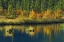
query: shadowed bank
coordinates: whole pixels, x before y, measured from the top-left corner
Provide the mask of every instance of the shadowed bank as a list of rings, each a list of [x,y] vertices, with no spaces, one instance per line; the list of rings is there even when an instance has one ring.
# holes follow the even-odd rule
[[[10,22],[8,22],[4,21],[6,22],[1,22],[0,25],[33,25],[44,24],[44,25],[47,24],[55,24],[64,23],[64,19],[60,19],[56,20],[52,21],[53,20],[49,21],[35,21],[37,20],[33,21],[34,20],[28,21],[29,20],[22,22],[12,22],[13,20]]]

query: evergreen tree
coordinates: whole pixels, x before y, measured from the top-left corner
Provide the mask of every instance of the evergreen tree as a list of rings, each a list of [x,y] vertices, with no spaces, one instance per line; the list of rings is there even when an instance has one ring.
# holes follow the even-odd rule
[[[19,9],[19,4],[20,6],[19,1],[20,0],[17,0],[16,5],[16,9]]]
[[[0,8],[2,5],[1,0],[0,1]]]
[[[41,0],[41,11],[47,10],[46,9],[46,0]]]
[[[13,5],[14,1],[15,0],[9,0],[8,7],[8,15],[7,13],[8,17],[7,15],[8,18],[13,18],[14,16],[13,6],[14,4]]]
[[[53,0],[48,0],[48,9],[53,9],[54,4],[53,6]]]
[[[36,0],[35,5],[35,11],[39,13],[40,11],[41,13],[41,0]]]
[[[59,0],[57,4],[56,3],[54,9],[57,10],[61,10],[62,8],[62,0]]]
[[[33,0],[31,0],[30,8],[31,12],[33,8],[34,11],[35,5],[35,1]]]
[[[22,10],[25,10],[26,8],[25,9],[26,5],[26,0],[22,0]]]
[[[1,0],[2,8],[4,9],[5,8],[4,5],[4,0]]]
[[[25,7],[26,5],[25,10],[28,11],[29,11],[30,0],[25,0]]]
[[[19,0],[19,7],[22,11],[22,0]]]
[[[64,0],[62,0],[62,9],[64,12]]]

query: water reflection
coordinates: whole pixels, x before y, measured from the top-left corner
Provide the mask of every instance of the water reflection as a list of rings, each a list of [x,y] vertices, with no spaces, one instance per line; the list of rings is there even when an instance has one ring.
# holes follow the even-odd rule
[[[1,38],[4,39],[0,42],[6,42],[4,41],[8,42],[64,42],[64,35],[63,37],[64,33],[64,24],[54,24],[50,25],[18,25],[20,26],[15,25],[17,26],[13,25],[15,26],[10,25],[4,26],[0,26],[0,40]],[[10,41],[8,41],[8,40],[9,40]]]

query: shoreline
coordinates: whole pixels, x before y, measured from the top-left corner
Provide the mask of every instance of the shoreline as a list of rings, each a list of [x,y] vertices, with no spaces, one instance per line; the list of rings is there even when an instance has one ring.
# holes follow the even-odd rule
[[[8,22],[0,22],[0,25],[33,25],[44,24],[53,24],[64,23],[64,19],[57,19],[59,20],[47,21],[27,21],[29,20],[22,22],[16,22],[18,23],[14,22],[16,23],[12,22],[13,20],[12,21],[7,23]]]

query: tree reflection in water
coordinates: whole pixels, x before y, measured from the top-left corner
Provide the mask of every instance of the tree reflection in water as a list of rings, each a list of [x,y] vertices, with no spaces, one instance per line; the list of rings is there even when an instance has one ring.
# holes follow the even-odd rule
[[[55,38],[55,37],[52,36],[56,35],[56,38],[57,36],[62,34],[61,32],[63,32],[63,35],[64,35],[64,24],[52,24],[52,25],[35,25],[34,27],[33,25],[26,26],[26,25],[21,25],[21,26],[11,26],[11,25],[8,25],[8,26],[0,26],[0,31],[3,31],[4,30],[3,34],[5,37],[12,37],[12,40],[16,34],[14,34],[15,33],[15,29],[17,32],[22,32],[20,33],[21,35],[20,36],[22,36],[23,34],[28,35],[29,37],[31,36],[31,38],[38,37],[39,38],[40,37],[39,35],[42,35],[42,37],[44,36],[44,39],[47,38],[49,39],[49,42],[52,42],[53,38]],[[63,37],[61,36],[63,40],[64,39],[64,36]],[[29,36],[29,35],[31,35]],[[42,38],[43,39],[43,38]],[[47,39],[46,39],[47,40]]]

